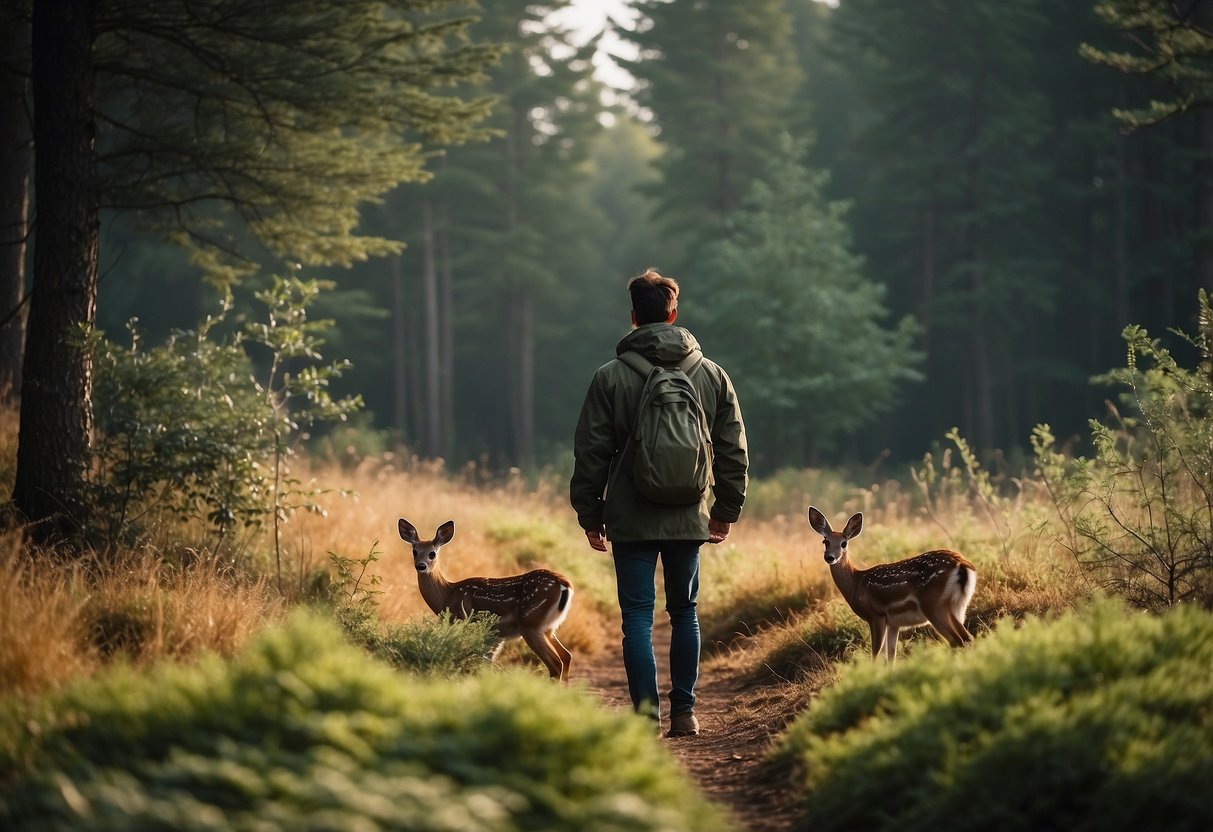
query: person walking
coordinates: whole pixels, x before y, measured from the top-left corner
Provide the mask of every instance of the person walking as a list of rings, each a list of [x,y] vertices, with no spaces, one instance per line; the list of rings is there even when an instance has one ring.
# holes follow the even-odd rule
[[[661,711],[652,635],[657,560],[663,568],[667,612],[671,623],[669,717],[669,737],[699,734],[694,708],[700,656],[700,636],[696,605],[699,583],[699,551],[702,543],[722,543],[741,514],[748,480],[748,451],[742,415],[731,380],[722,368],[705,357],[691,332],[676,325],[679,284],[651,268],[628,282],[633,330],[617,344],[616,357],[596,371],[583,404],[574,438],[575,467],[570,484],[570,500],[591,548],[604,553],[611,542],[622,621],[622,651],[631,700],[636,711],[660,723]]]

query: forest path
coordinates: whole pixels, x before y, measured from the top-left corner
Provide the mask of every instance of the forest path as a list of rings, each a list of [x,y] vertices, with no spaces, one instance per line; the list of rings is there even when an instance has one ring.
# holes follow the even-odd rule
[[[668,713],[662,717],[662,740],[708,797],[730,809],[739,827],[750,832],[786,832],[797,828],[798,814],[797,795],[788,782],[765,761],[765,755],[775,737],[795,715],[796,697],[784,685],[755,685],[720,663],[706,663],[701,669],[697,687],[696,714],[700,723],[699,737],[664,738],[664,731],[668,729]],[[613,643],[580,663],[573,661],[573,680],[584,682],[610,709],[625,710],[632,708],[617,634]],[[653,635],[662,695],[668,693],[669,622],[663,610],[659,609]],[[668,700],[663,699],[663,711],[668,709]]]

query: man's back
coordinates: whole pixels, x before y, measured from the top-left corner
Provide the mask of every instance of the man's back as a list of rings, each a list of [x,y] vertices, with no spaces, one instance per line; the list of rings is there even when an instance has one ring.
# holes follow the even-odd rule
[[[645,379],[618,358],[600,368],[592,380],[575,436],[575,469],[571,487],[571,500],[583,529],[606,526],[608,538],[619,541],[650,540],[708,540],[709,505],[712,518],[729,523],[737,521],[744,500],[748,459],[744,427],[733,386],[725,371],[706,357],[690,377],[711,428],[714,486],[699,504],[661,505],[644,499],[636,490],[626,466],[619,466],[619,457],[632,430]],[[617,344],[617,356],[632,350],[657,366],[674,366],[700,346],[688,330],[661,322],[638,327]]]

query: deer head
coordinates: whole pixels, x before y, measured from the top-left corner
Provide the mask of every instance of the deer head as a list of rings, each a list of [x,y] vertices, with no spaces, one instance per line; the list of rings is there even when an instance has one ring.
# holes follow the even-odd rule
[[[421,540],[415,527],[405,519],[401,518],[398,523],[398,529],[401,538],[412,547],[415,568],[420,573],[437,571],[438,566],[437,559],[440,548],[450,542],[454,534],[454,521],[448,521],[439,526],[433,539],[427,540]]]

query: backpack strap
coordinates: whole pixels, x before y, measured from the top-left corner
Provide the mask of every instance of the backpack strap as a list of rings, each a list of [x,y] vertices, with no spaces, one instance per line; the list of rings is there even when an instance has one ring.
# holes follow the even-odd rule
[[[618,356],[619,360],[631,368],[646,379],[656,366],[650,362],[637,351],[627,351]],[[677,367],[689,377],[700,367],[703,361],[703,352],[696,348],[678,363]]]
[[[679,363],[679,367],[689,378],[696,372],[703,362],[704,357],[701,349],[695,349],[690,353]]]
[[[655,369],[655,365],[650,362],[642,356],[639,352],[633,351],[627,351],[618,356],[619,360],[643,377],[647,379],[651,372]]]

